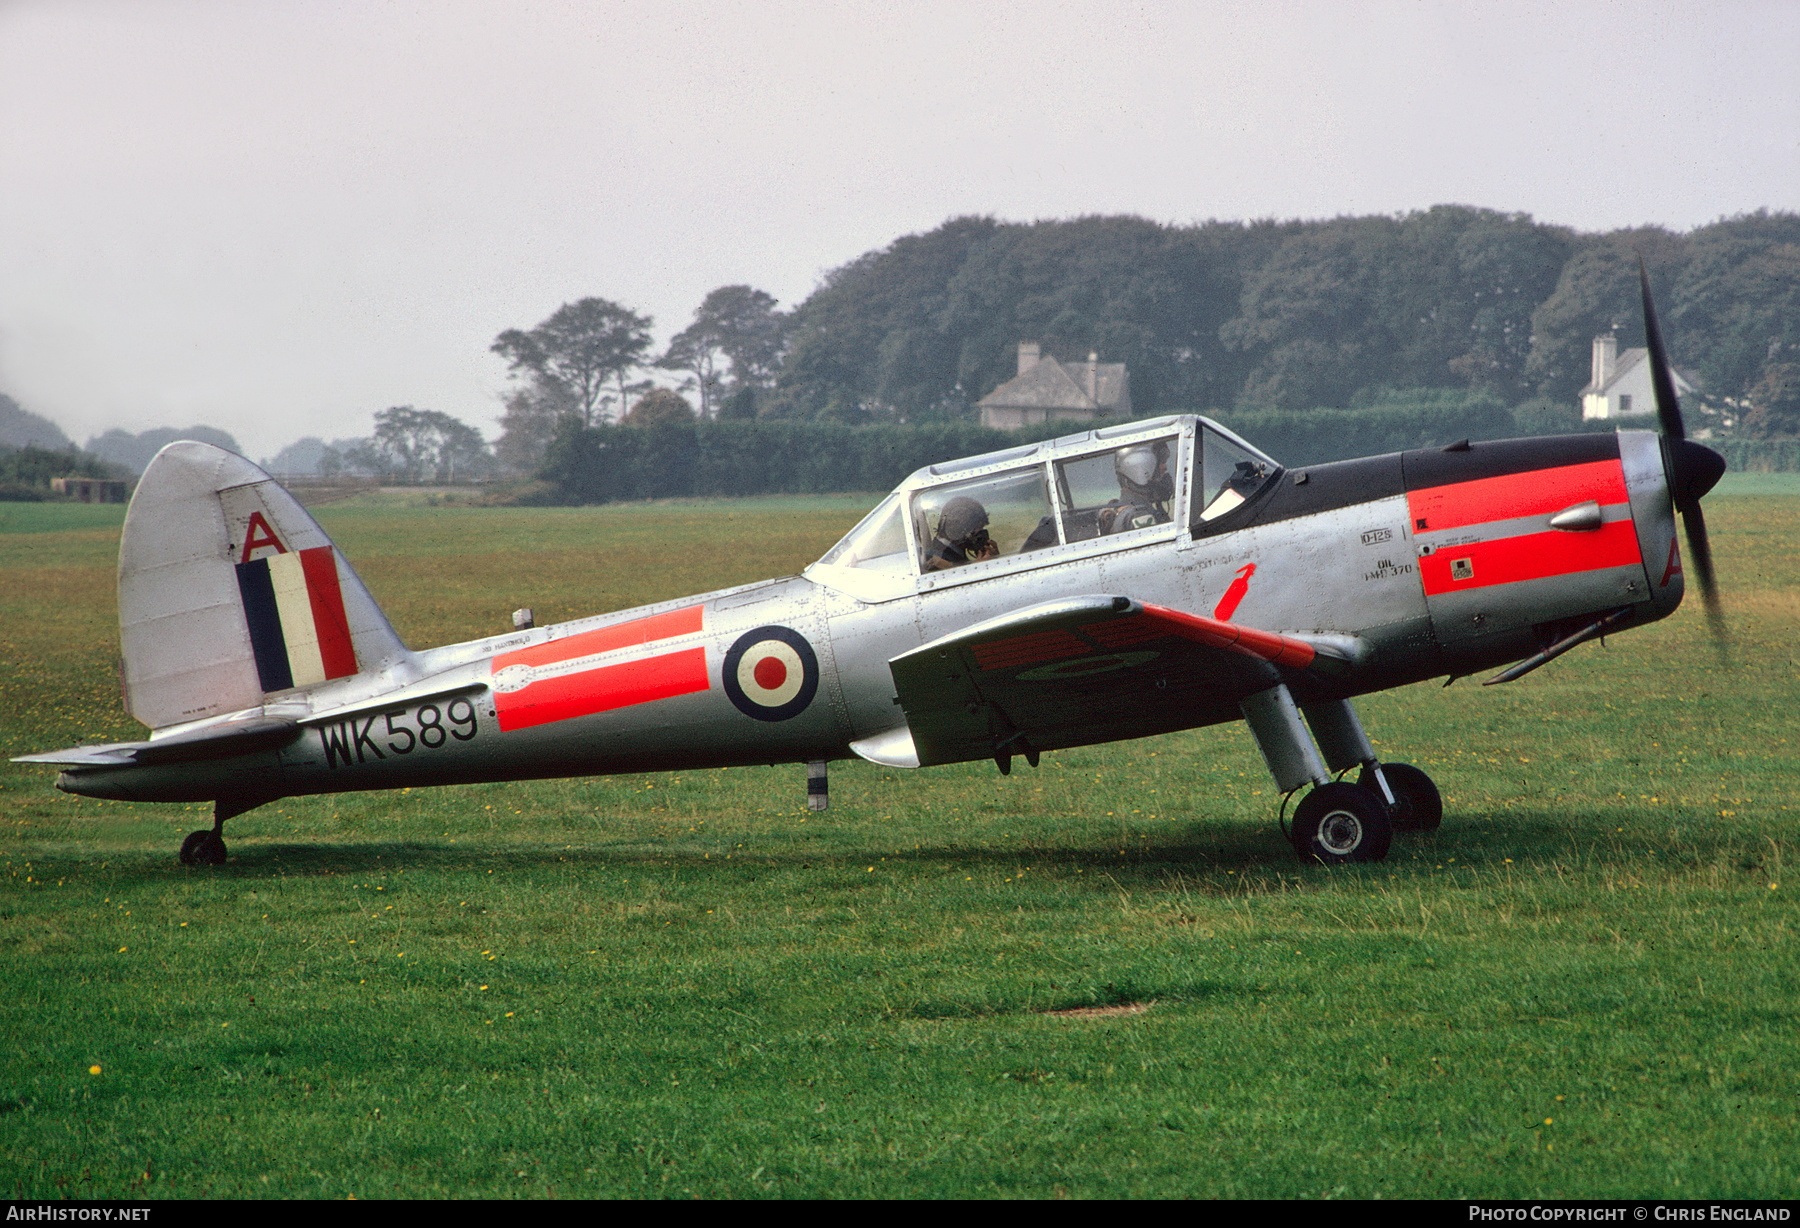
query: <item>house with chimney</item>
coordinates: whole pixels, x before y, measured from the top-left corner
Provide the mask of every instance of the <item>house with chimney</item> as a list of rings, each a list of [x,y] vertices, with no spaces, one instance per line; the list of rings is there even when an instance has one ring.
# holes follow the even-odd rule
[[[1580,392],[1583,420],[1607,419],[1655,413],[1655,398],[1647,349],[1639,347],[1618,351],[1616,336],[1609,334],[1594,338],[1590,383]],[[1686,398],[1695,392],[1697,386],[1680,370],[1671,368],[1677,397]]]
[[[1085,363],[1063,363],[1042,352],[1039,342],[1018,343],[1018,374],[979,400],[982,425],[1003,430],[1061,421],[1080,423],[1109,418],[1128,419],[1132,411],[1126,364],[1099,362],[1097,353],[1090,353]]]

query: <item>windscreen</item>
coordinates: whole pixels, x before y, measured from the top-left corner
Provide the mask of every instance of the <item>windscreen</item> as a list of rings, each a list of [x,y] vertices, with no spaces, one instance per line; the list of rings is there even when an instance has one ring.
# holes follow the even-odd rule
[[[1246,501],[1279,466],[1265,455],[1209,424],[1202,428],[1202,478],[1198,503],[1200,520],[1209,521],[1221,517]]]

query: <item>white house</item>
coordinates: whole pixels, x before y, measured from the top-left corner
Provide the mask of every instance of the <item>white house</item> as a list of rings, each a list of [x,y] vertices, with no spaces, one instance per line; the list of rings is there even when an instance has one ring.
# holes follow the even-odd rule
[[[983,425],[1006,430],[1053,421],[1085,422],[1100,418],[1128,418],[1132,412],[1127,368],[1123,363],[1099,363],[1097,354],[1091,353],[1085,363],[1061,363],[1040,351],[1039,342],[1020,342],[1018,348],[1018,374],[978,401]]]
[[[1619,353],[1615,336],[1608,335],[1594,338],[1590,383],[1580,391],[1583,420],[1614,418],[1655,413],[1655,400],[1647,348],[1630,348]],[[1677,398],[1685,398],[1695,392],[1695,385],[1677,369],[1672,369]]]

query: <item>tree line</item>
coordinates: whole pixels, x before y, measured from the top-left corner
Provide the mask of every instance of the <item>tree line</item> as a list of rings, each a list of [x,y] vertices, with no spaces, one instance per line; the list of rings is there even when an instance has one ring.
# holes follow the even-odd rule
[[[517,469],[540,467],[547,483],[578,502],[686,482],[681,493],[725,493],[732,480],[706,476],[715,442],[739,436],[692,429],[698,422],[910,427],[973,423],[978,399],[1015,374],[1019,340],[1069,360],[1093,352],[1128,365],[1137,413],[1203,412],[1221,419],[1292,464],[1468,437],[1583,430],[1575,398],[1589,379],[1593,337],[1611,331],[1622,348],[1644,344],[1637,272],[1641,259],[1657,296],[1674,357],[1704,391],[1689,418],[1724,436],[1779,438],[1800,435],[1800,214],[1756,212],[1679,234],[1654,226],[1587,235],[1520,215],[1459,205],[1399,215],[1173,226],[1128,216],[1017,223],[966,216],[868,253],[834,271],[791,313],[749,285],[715,289],[665,352],[652,354],[649,319],[601,298],[566,305],[535,329],[503,332],[493,345],[516,377],[498,450]],[[794,465],[817,458],[832,489],[852,489],[851,472],[880,488],[908,470],[872,467],[834,432],[829,463],[796,433],[741,436],[745,449],[777,437]],[[651,446],[600,428],[607,423],[688,427],[656,446],[655,474],[631,478],[624,460]],[[808,478],[772,478],[757,490],[803,489]],[[641,378],[657,367],[679,378],[673,390]]]
[[[1015,372],[1016,342],[1034,339],[1059,358],[1079,359],[1091,351],[1129,366],[1134,405],[1144,412],[1343,409],[1388,390],[1448,388],[1493,395],[1510,407],[1539,399],[1570,408],[1589,377],[1592,338],[1615,330],[1621,347],[1643,345],[1637,269],[1642,254],[1678,365],[1698,373],[1708,399],[1747,418],[1751,428],[1795,433],[1793,383],[1800,357],[1800,215],[1760,213],[1729,219],[1680,235],[1655,227],[1586,235],[1519,215],[1455,205],[1397,216],[1348,217],[1316,222],[1214,222],[1180,227],[1120,216],[1022,224],[967,217],[901,240],[835,271],[796,313],[788,352],[767,409],[777,416],[914,419],[967,416],[976,400]]]
[[[1800,214],[1756,212],[1678,234],[1655,226],[1588,235],[1516,214],[1457,205],[1404,214],[1311,221],[1212,222],[1177,227],[1128,216],[1017,223],[965,216],[871,252],[829,273],[809,299],[785,313],[768,294],[743,285],[715,289],[664,353],[652,354],[649,319],[601,298],[566,305],[535,329],[503,332],[493,345],[516,377],[499,450],[517,467],[543,455],[563,421],[773,420],[857,424],[973,421],[978,399],[1016,373],[1016,343],[1032,339],[1066,360],[1094,353],[1129,366],[1134,406],[1144,414],[1345,411],[1394,395],[1485,396],[1528,417],[1573,429],[1595,335],[1614,331],[1621,347],[1643,345],[1637,262],[1648,268],[1677,364],[1697,375],[1717,428],[1755,436],[1800,435]],[[675,374],[678,386],[650,393],[652,369]]]
[[[1077,361],[1091,352],[1128,366],[1137,413],[1201,412],[1243,424],[1245,433],[1295,461],[1321,460],[1329,434],[1367,427],[1383,438],[1420,438],[1461,414],[1529,434],[1580,428],[1576,396],[1589,377],[1592,338],[1614,331],[1622,348],[1643,344],[1637,273],[1641,258],[1657,296],[1674,361],[1697,377],[1703,394],[1689,416],[1721,436],[1759,439],[1800,437],[1800,214],[1760,211],[1679,233],[1651,226],[1588,235],[1516,214],[1458,205],[1396,215],[1169,225],[1129,216],[1015,223],[965,216],[867,253],[827,274],[807,300],[785,312],[770,294],[745,284],[715,288],[663,350],[655,350],[652,318],[599,296],[564,304],[534,327],[500,331],[490,348],[510,370],[499,437],[490,447],[472,427],[438,411],[398,405],[377,413],[372,436],[330,444],[308,439],[288,451],[319,469],[416,482],[534,473],[584,447],[577,433],[609,426],[683,426],[738,422],[911,427],[974,423],[980,398],[1016,373],[1017,343],[1037,340],[1048,354]],[[1428,430],[1405,404],[1438,406]]]

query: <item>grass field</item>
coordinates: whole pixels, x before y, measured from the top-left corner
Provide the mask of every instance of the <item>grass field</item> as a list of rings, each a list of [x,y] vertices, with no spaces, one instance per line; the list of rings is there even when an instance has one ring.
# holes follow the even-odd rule
[[[769,1196],[1743,1197],[1800,1196],[1800,957],[1795,944],[1800,499],[1789,482],[1731,478],[1707,503],[1733,640],[1728,666],[1709,645],[1697,601],[1666,622],[1578,651],[1510,687],[1407,687],[1358,705],[1383,754],[1424,765],[1445,789],[1448,818],[1435,837],[1401,836],[1380,865],[1303,869],[1275,831],[1273,787],[1241,726],[1056,754],[1005,779],[983,764],[905,772],[834,764],[830,812],[808,814],[800,766],[285,800],[231,822],[226,867],[184,870],[173,851],[206,809],[105,803],[56,794],[48,769],[0,766],[0,1020],[0,1193],[10,1197]],[[794,570],[822,552],[873,499],[792,499],[568,510],[486,509],[371,496],[318,513],[413,645],[494,633],[521,604],[547,622]],[[119,509],[0,504],[0,747],[9,755],[142,734],[118,708],[113,584]]]

